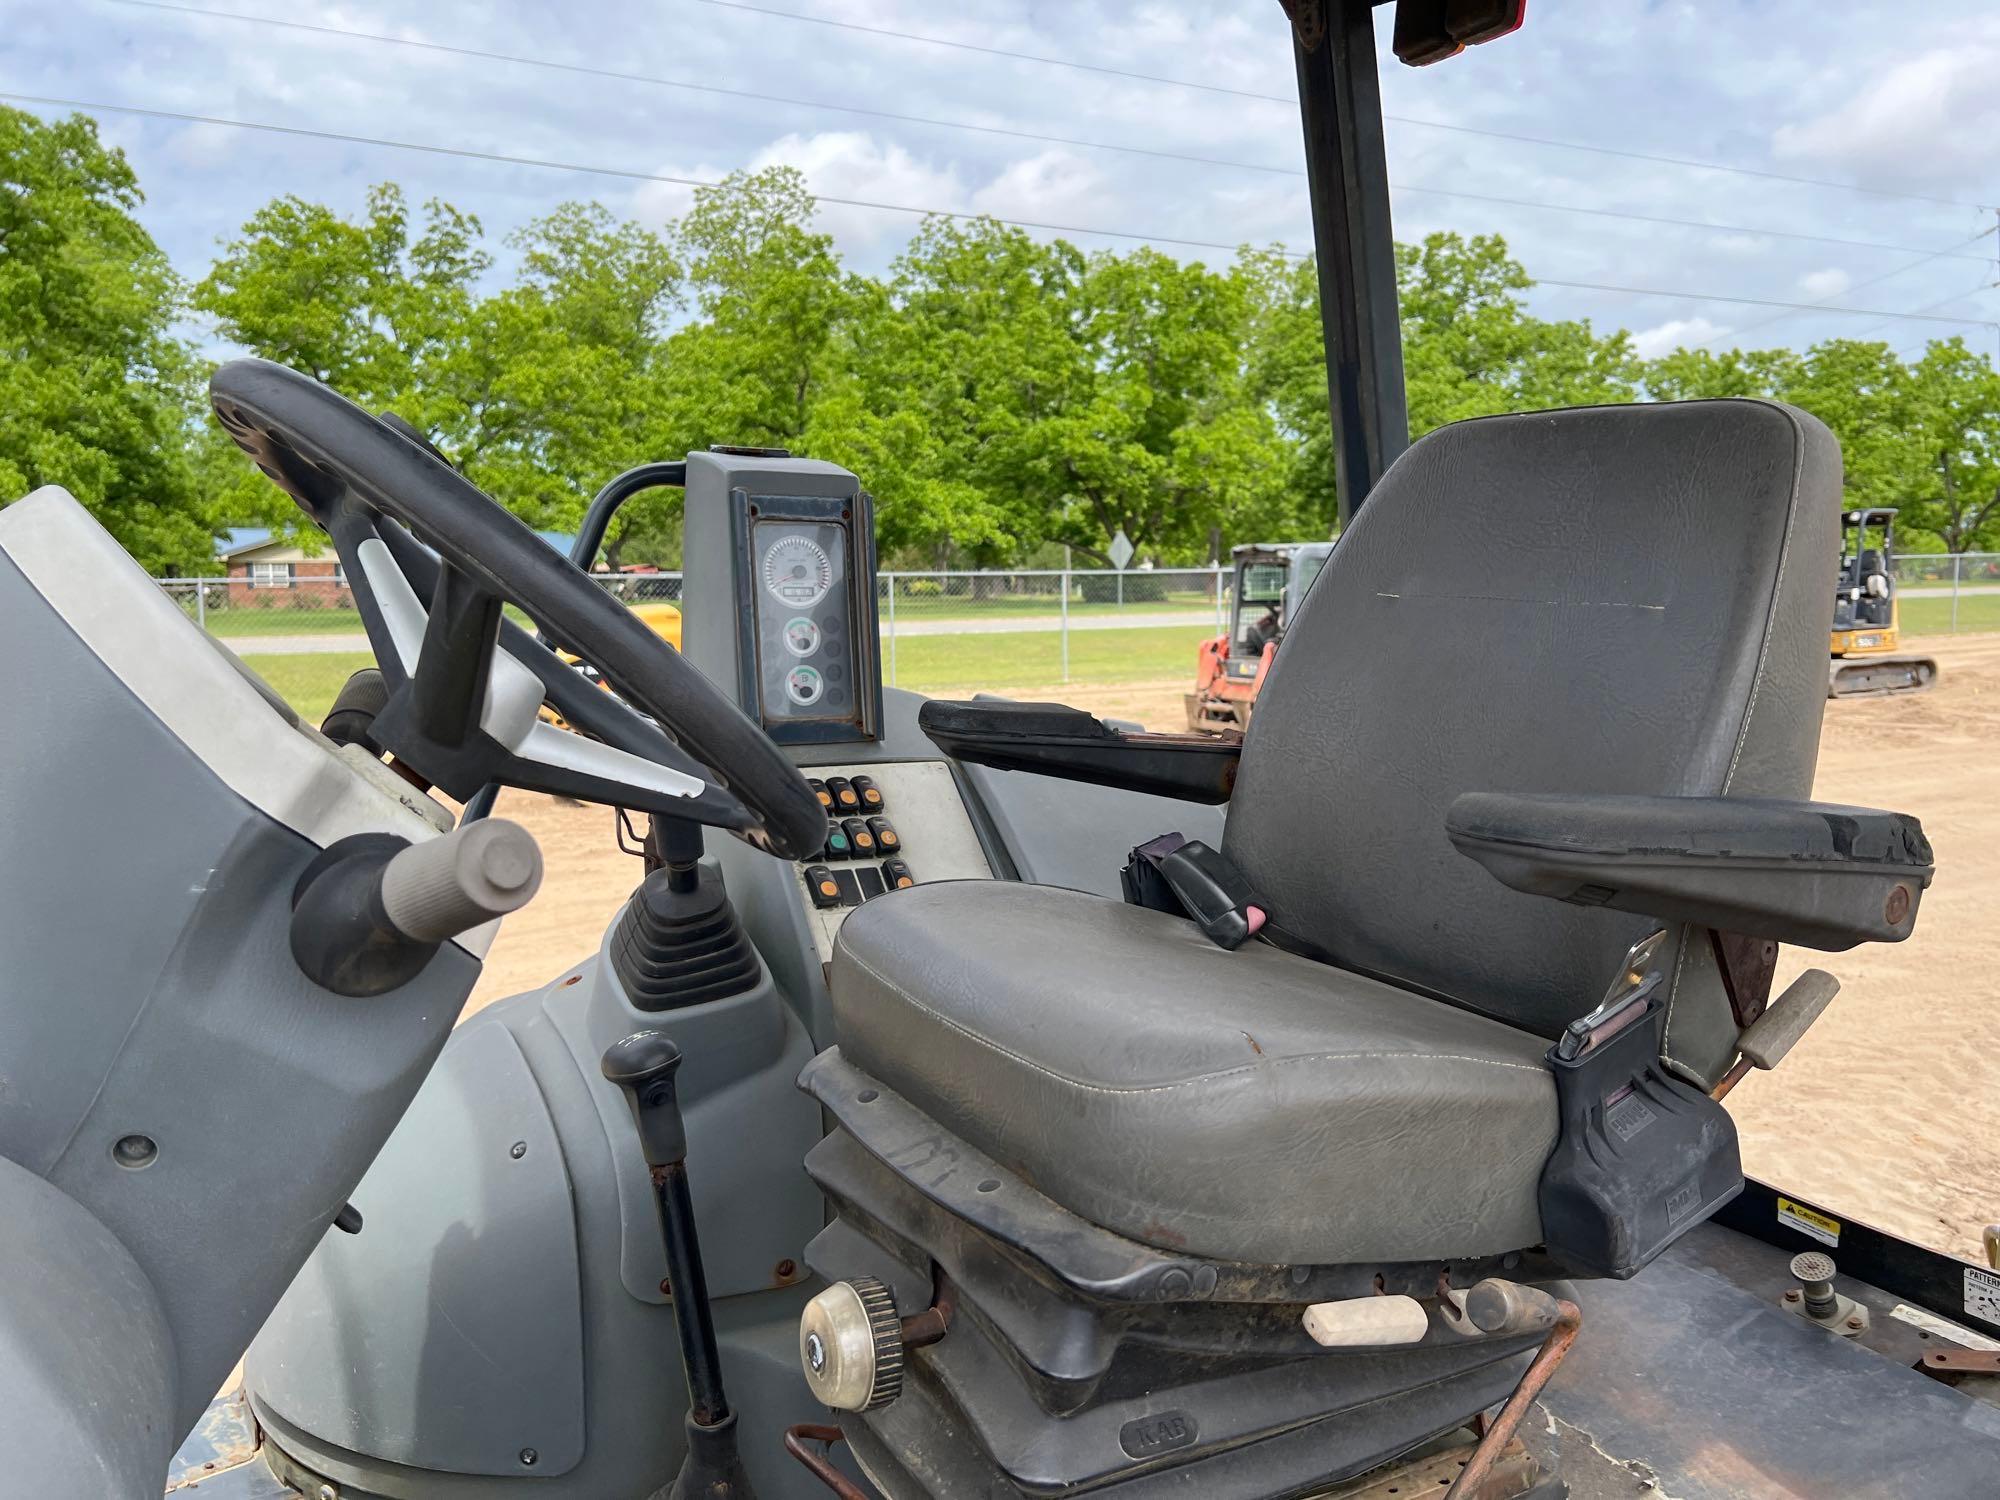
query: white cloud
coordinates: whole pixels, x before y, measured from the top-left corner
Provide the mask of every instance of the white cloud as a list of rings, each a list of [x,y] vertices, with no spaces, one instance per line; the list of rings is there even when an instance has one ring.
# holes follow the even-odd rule
[[[1939,182],[1992,168],[1991,141],[2000,127],[2000,98],[1991,83],[2000,66],[2000,27],[1973,25],[1954,46],[1929,49],[1883,70],[1878,59],[1866,82],[1813,119],[1780,125],[1773,138],[1774,153],[1782,160],[1844,170],[1863,180]]]
[[[1851,274],[1837,266],[1805,272],[1798,279],[1799,289],[1807,296],[1819,301],[1830,300],[1845,292],[1852,282]]]
[[[1636,353],[1645,360],[1658,358],[1680,347],[1702,344],[1729,331],[1728,326],[1715,324],[1704,316],[1688,319],[1674,319],[1632,334],[1632,342]]]
[[[752,171],[782,164],[798,168],[814,193],[926,209],[963,210],[964,193],[954,167],[934,167],[895,143],[884,145],[867,132],[824,132],[806,136],[791,133],[759,151],[749,164]],[[916,229],[916,216],[821,202],[817,223],[845,249],[868,247],[885,240],[898,245]]]
[[[1023,160],[1014,161],[972,195],[973,210],[1005,218],[1123,228],[1132,227],[1119,205],[1111,204],[1108,181],[1097,165],[1066,148],[1055,147]]]

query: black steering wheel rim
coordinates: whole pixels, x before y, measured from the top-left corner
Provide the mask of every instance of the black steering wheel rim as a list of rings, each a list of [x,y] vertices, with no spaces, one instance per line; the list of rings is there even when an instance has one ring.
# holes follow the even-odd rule
[[[526,631],[502,621],[498,646],[534,673],[557,711],[599,740],[702,781],[701,794],[655,810],[724,829],[783,858],[805,858],[824,841],[825,813],[800,772],[752,719],[617,601],[428,447],[304,374],[265,360],[241,359],[222,365],[211,378],[210,397],[218,418],[238,445],[330,535],[345,566],[378,660],[392,684],[408,681],[362,563],[364,541],[379,540],[420,598],[431,600],[449,568],[495,598],[518,606],[549,636],[597,668],[627,702],[592,686]]]

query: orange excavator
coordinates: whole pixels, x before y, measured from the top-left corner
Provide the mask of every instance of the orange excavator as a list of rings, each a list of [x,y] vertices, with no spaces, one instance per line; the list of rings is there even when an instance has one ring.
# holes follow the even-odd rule
[[[1189,731],[1245,730],[1282,635],[1335,544],[1329,541],[1245,544],[1232,549],[1233,574],[1230,626],[1227,633],[1202,642],[1198,649],[1196,689],[1184,697]]]

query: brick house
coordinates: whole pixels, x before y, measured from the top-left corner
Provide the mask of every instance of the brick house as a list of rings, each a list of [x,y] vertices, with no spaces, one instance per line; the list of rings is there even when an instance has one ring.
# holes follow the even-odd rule
[[[238,608],[291,608],[305,610],[349,607],[352,601],[342,565],[329,547],[310,558],[296,542],[265,535],[220,548],[217,557],[225,566],[227,606]]]

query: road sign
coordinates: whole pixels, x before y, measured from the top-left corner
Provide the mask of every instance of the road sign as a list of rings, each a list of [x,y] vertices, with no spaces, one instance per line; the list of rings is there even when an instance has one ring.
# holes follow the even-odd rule
[[[1136,551],[1135,547],[1121,527],[1115,535],[1108,550],[1108,554],[1115,568],[1122,571],[1128,566]]]

